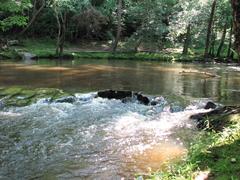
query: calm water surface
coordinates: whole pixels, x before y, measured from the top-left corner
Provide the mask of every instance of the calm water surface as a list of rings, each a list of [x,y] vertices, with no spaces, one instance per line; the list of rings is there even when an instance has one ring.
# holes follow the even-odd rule
[[[0,86],[6,87],[15,85],[19,86],[36,87],[50,87],[59,88],[74,92],[91,92],[103,89],[123,89],[128,90],[141,91],[146,94],[159,95],[170,95],[168,94],[182,95],[199,98],[210,98],[222,103],[239,104],[240,100],[240,67],[221,65],[185,64],[177,63],[167,63],[139,61],[93,60],[56,61],[50,60],[40,60],[38,61],[27,61],[12,63],[1,61],[0,64]],[[213,77],[206,76],[200,73],[181,73],[184,72],[190,72],[208,72],[219,76]]]
[[[74,103],[48,103],[43,100],[26,107],[13,107],[0,110],[0,179],[102,179],[119,180],[123,178],[128,179],[133,179],[135,173],[146,173],[150,170],[157,170],[165,167],[166,162],[171,162],[185,155],[189,144],[194,141],[198,134],[195,122],[189,119],[190,115],[200,112],[204,112],[204,104],[210,99],[226,104],[240,104],[240,68],[236,66],[169,63],[130,61],[82,60],[58,62],[49,60],[42,60],[38,61],[12,62],[0,61],[0,87],[16,86],[31,87],[49,87],[60,88],[75,93],[78,100]],[[159,96],[160,102],[157,106],[145,106],[135,102],[123,103],[117,100],[108,100],[94,97],[97,91],[103,89],[119,89],[139,91],[150,96],[148,97]]]

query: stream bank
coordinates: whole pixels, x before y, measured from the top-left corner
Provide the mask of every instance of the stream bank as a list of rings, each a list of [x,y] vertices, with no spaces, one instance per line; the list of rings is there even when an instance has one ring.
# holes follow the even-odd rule
[[[162,179],[166,180],[175,179],[212,179],[216,180],[235,179],[239,179],[240,175],[240,159],[239,155],[240,147],[240,110],[239,106],[224,106],[211,111],[206,113],[196,114],[190,117],[199,121],[198,128],[203,129],[199,137],[192,143],[187,156],[182,162],[177,163],[173,165],[168,166],[167,170],[155,172],[150,174],[146,176],[138,176],[147,179]]]

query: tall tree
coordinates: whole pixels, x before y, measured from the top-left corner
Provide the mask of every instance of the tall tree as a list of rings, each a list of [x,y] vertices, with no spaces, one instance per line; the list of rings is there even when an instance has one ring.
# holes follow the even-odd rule
[[[63,53],[64,46],[66,33],[67,31],[67,20],[69,20],[71,19],[73,14],[80,13],[82,12],[83,8],[84,8],[90,5],[90,2],[87,0],[82,1],[74,0],[53,0],[52,4],[51,6],[54,12],[54,14],[56,18],[58,29],[56,47],[56,54],[58,57],[62,57]]]
[[[213,0],[213,2],[211,8],[211,12],[209,18],[207,31],[207,35],[206,39],[205,48],[204,56],[207,57],[209,56],[209,49],[211,41],[211,34],[213,25],[213,21],[216,7],[217,1],[218,0]]]
[[[21,35],[25,33],[30,27],[33,24],[37,17],[44,8],[46,3],[45,0],[35,0],[31,3],[33,4],[32,10],[33,8],[30,19],[27,25],[20,33]]]
[[[128,1],[128,6],[124,9],[128,12],[125,16],[126,24],[131,25],[133,32],[128,40],[126,44],[126,49],[136,51],[141,44],[143,48],[146,43],[148,49],[153,50],[161,50],[164,46],[168,40],[167,35],[169,33],[169,29],[168,29],[170,17],[173,12],[173,8],[172,7],[176,4],[176,0],[146,0],[142,1],[138,0],[136,1]]]
[[[232,49],[232,42],[233,28],[233,23],[231,20],[231,26],[229,34],[229,41],[228,46],[227,57],[230,58],[231,58],[232,54],[231,47]]]
[[[122,8],[123,2],[122,0],[118,0],[117,3],[118,3],[117,8],[117,31],[116,36],[113,43],[112,47],[112,51],[115,52],[117,48],[120,38],[122,29],[122,24],[121,26],[122,20]]]
[[[64,13],[59,12],[56,8],[55,10],[55,14],[57,22],[58,28],[56,48],[56,54],[59,58],[60,57],[63,55],[63,50],[65,39],[66,27],[67,21],[66,23],[67,19],[67,12],[62,12]]]
[[[235,50],[237,52],[239,61],[240,61],[240,0],[231,0],[232,7],[233,11],[233,26],[235,38],[235,44],[234,42]]]
[[[188,53],[188,50],[190,42],[191,34],[191,26],[190,23],[187,27],[187,31],[185,36],[186,36],[184,41],[184,45],[182,54],[185,55],[189,54]]]
[[[177,4],[172,8],[174,8],[174,12],[170,20],[169,27],[169,38],[172,40],[173,44],[183,43],[183,48],[182,52],[183,54],[187,54],[189,49],[194,41],[199,41],[199,39],[203,39],[202,36],[203,29],[206,27],[205,24],[207,12],[209,11],[209,5],[198,0],[193,0],[189,1],[185,0],[179,0]],[[197,47],[201,46],[202,43],[197,42]],[[194,38],[191,37],[193,36]]]
[[[219,57],[220,57],[222,49],[222,48],[224,44],[225,39],[227,30],[227,22],[226,20],[224,27],[222,34],[222,35],[219,47],[218,48],[216,56]]]

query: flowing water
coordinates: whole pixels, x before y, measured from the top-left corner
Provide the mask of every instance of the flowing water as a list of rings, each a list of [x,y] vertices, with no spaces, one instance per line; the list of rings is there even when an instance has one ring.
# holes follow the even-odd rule
[[[167,162],[171,162],[185,155],[189,144],[194,141],[199,132],[195,129],[196,122],[189,119],[190,115],[200,112],[204,112],[203,106],[210,99],[222,104],[239,104],[240,96],[239,84],[240,80],[240,67],[219,65],[179,64],[161,63],[155,62],[91,60],[66,61],[61,63],[53,61],[40,61],[14,62],[0,62],[0,86],[5,87],[11,86],[36,87],[55,87],[67,90],[76,94],[77,101],[72,104],[68,103],[50,103],[43,100],[26,107],[18,107],[6,108],[0,111],[0,179],[129,179],[133,179],[135,173],[145,173],[163,168]],[[145,92],[151,98],[158,95],[160,100],[158,106],[146,106],[135,102],[123,103],[118,100],[110,100],[99,98],[94,98],[97,90],[106,89],[125,89]]]

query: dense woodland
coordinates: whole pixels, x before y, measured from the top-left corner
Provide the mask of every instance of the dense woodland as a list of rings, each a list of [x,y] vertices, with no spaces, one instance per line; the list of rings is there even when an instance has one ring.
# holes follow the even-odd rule
[[[64,46],[65,42],[75,43],[79,41],[104,41],[111,42],[111,46],[110,50],[114,52],[120,49],[126,51],[137,51],[141,50],[152,51],[161,51],[170,48],[181,48],[183,54],[191,54],[193,50],[201,53],[206,59],[211,57],[223,57],[229,59],[239,59],[240,47],[240,0],[234,0],[143,0],[41,0],[1,0],[0,11],[0,29],[1,49],[4,50],[9,40],[29,38],[48,38],[56,40],[56,54],[60,56],[63,54]]]

